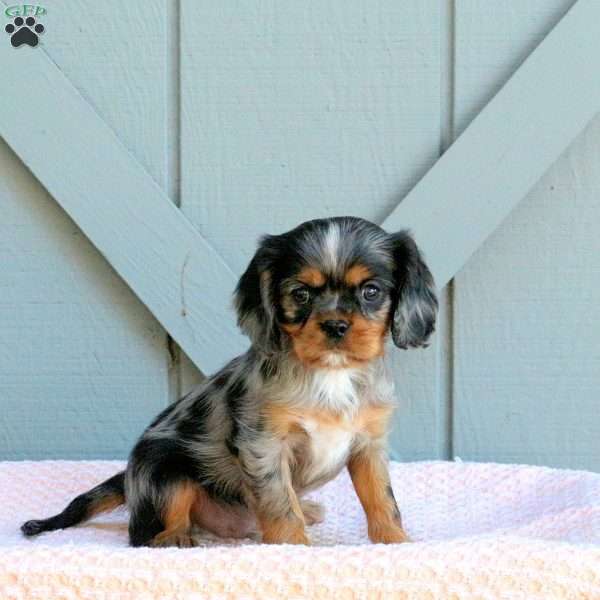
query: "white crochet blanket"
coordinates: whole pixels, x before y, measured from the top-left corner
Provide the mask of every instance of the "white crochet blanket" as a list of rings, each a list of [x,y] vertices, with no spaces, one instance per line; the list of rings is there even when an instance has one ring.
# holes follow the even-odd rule
[[[79,462],[49,461],[41,462],[0,463],[0,599],[58,600],[75,598],[113,600],[236,598],[308,598],[312,599],[397,598],[451,599],[458,598],[574,598],[589,599],[600,598],[600,474],[523,466],[434,462],[391,465],[394,492],[400,505],[407,531],[416,543],[390,546],[370,544],[367,539],[365,520],[346,473],[314,495],[327,506],[325,523],[310,528],[313,547],[270,546],[248,541],[241,544],[200,536],[202,546],[191,549],[134,549],[127,547],[126,514],[122,509],[79,527],[24,540],[18,529],[23,520],[49,515],[62,509],[68,500],[122,468],[122,463],[110,461]]]

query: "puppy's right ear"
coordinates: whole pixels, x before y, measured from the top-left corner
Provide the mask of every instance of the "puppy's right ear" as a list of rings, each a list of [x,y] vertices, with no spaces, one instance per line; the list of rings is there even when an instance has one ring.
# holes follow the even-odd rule
[[[234,294],[234,303],[238,318],[238,324],[243,332],[248,336],[253,344],[265,352],[270,353],[280,350],[281,336],[275,320],[275,308],[272,285],[272,269],[276,256],[276,236],[264,236],[259,243],[259,248],[239,281]]]

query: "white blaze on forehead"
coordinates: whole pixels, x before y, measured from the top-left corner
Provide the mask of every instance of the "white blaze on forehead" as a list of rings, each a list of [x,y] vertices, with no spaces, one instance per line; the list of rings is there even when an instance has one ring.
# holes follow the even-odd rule
[[[325,234],[323,242],[323,262],[334,272],[338,264],[339,250],[340,250],[341,234],[339,224],[332,222]]]

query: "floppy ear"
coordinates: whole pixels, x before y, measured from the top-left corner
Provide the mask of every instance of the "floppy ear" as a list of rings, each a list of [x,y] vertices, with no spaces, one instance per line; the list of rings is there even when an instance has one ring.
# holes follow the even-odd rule
[[[273,243],[274,236],[265,236],[260,240],[258,249],[246,270],[238,282],[234,295],[234,304],[238,317],[238,324],[243,332],[249,337],[252,343],[267,353],[277,351],[280,347],[280,332],[275,321],[275,308],[272,291],[272,267],[275,256],[275,251]]]
[[[426,265],[414,240],[408,231],[402,231],[392,236],[396,275],[396,287],[391,324],[392,339],[397,347],[404,349],[411,347],[426,347],[428,338],[434,330],[438,306],[433,276]]]

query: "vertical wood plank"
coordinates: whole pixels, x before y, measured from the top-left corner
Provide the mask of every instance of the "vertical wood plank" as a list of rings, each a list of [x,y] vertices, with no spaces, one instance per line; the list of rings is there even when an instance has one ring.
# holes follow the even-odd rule
[[[168,14],[168,62],[167,66],[168,74],[167,107],[168,118],[167,123],[168,157],[168,193],[173,202],[181,209],[181,33],[183,14],[180,0],[172,0]],[[171,401],[177,401],[181,396],[203,380],[203,374],[189,358],[173,339],[169,335],[168,343],[171,368],[170,372],[171,376],[169,388]]]
[[[182,154],[182,209],[236,272],[241,273],[254,251],[259,234],[282,232],[310,218],[354,214],[380,223],[407,192],[433,164],[438,156],[440,135],[440,4],[438,0],[395,2],[391,0],[282,3],[268,0],[247,3],[182,0]],[[390,352],[400,400],[392,441],[395,458],[421,458],[439,455],[437,353],[435,346],[424,352]]]
[[[597,391],[600,385],[600,354],[597,341],[600,335],[599,245],[596,225],[600,222],[600,122],[598,118],[583,132],[455,279],[456,316],[455,346],[455,454],[464,459],[521,462],[600,470],[600,421],[597,417]],[[514,4],[462,0],[457,6],[456,83],[457,127],[463,127],[574,2],[570,0],[543,0]]]
[[[594,0],[579,0],[575,6],[567,13],[472,123],[383,223],[386,227],[395,228],[404,224],[419,232],[420,241],[438,285],[443,285],[452,279],[475,251],[500,224],[556,160],[560,154],[590,122],[600,109],[600,85],[597,46],[598,32],[596,25],[600,20],[600,4]]]
[[[123,458],[146,423],[167,402],[167,358],[164,331],[82,234],[5,145],[0,144],[0,196],[3,212],[0,229],[0,337],[4,340],[0,354],[0,458]],[[57,0],[50,5],[43,21],[46,28],[39,51],[45,50],[160,184],[165,186],[165,27],[168,5],[158,0],[146,1],[142,12],[135,5],[110,0],[100,3]],[[15,60],[23,60],[23,73],[27,74],[26,55],[15,48]]]

